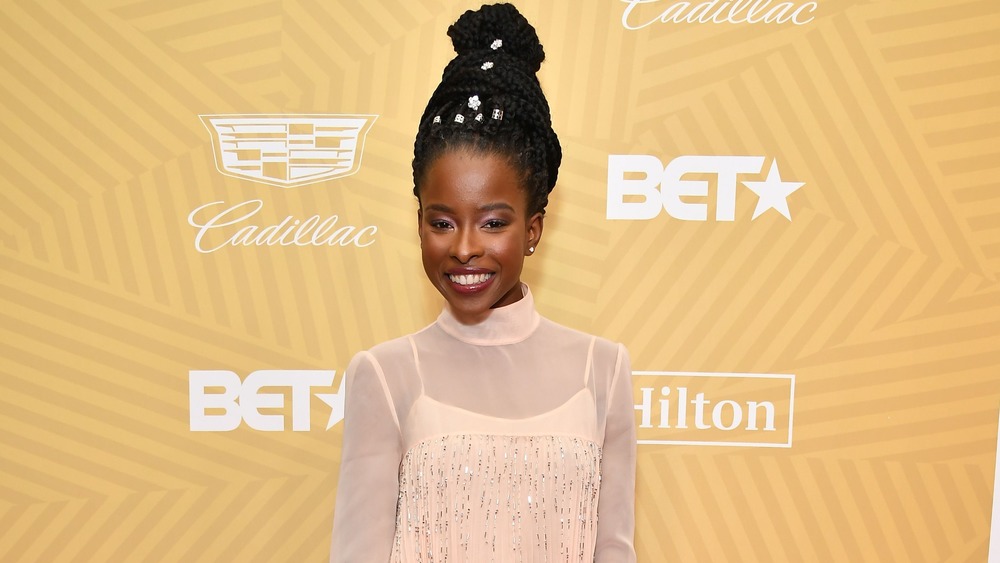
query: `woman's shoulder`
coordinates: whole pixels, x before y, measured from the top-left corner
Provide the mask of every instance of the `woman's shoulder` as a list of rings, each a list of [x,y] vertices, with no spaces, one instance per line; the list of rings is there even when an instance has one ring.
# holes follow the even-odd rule
[[[353,363],[363,359],[379,364],[393,363],[406,358],[412,355],[411,339],[413,334],[402,336],[378,343],[365,350],[357,352],[352,360]]]
[[[412,363],[413,356],[414,338],[428,329],[426,327],[419,331],[387,340],[376,344],[367,349],[356,352],[352,359],[351,364],[367,363],[382,368],[386,366]]]
[[[539,328],[539,335],[547,340],[548,345],[561,348],[574,349],[585,348],[590,351],[594,358],[616,360],[620,354],[626,353],[624,346],[620,343],[599,335],[589,333],[560,324],[543,316]]]

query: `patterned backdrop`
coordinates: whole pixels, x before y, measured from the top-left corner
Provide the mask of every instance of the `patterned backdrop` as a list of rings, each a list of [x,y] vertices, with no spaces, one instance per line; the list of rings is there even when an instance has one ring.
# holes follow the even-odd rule
[[[566,154],[541,247],[524,272],[543,314],[559,322],[625,343],[631,351],[639,429],[636,542],[640,561],[841,561],[984,562],[988,556],[1000,409],[1000,17],[995,0],[864,0],[685,2],[666,0],[522,0],[516,3],[538,30],[549,57],[540,74]],[[417,119],[452,52],[445,30],[472,2],[429,0],[348,2],[291,0],[5,0],[0,16],[0,453],[0,561],[322,561],[328,554],[339,462],[342,373],[353,353],[429,324],[442,305],[420,268],[409,164]],[[263,136],[265,146],[316,145],[314,153],[247,149],[235,169],[224,168],[239,135]],[[210,116],[225,116],[245,125],[271,115],[279,129],[214,129]],[[288,188],[293,169],[320,179]],[[358,123],[321,122],[331,114],[360,116]],[[296,239],[293,230],[312,221],[313,232]]]

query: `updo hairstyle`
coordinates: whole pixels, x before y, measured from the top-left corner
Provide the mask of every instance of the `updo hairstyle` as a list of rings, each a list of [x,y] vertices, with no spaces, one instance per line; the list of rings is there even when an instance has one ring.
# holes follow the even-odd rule
[[[521,175],[522,185],[527,192],[528,214],[544,213],[549,194],[555,185],[562,154],[558,139],[551,126],[550,110],[536,75],[545,56],[535,30],[513,5],[495,4],[466,12],[447,30],[457,54],[444,69],[440,83],[432,95],[421,117],[414,145],[413,173],[414,193],[419,200],[419,188],[427,169],[434,160],[447,150],[463,149],[504,157]]]

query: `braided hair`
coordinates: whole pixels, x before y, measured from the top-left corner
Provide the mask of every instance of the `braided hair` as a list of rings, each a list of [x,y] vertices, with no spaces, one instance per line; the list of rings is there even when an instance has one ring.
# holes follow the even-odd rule
[[[510,4],[483,5],[479,10],[466,12],[447,30],[457,54],[444,69],[440,83],[432,95],[421,117],[414,145],[413,173],[414,193],[419,201],[421,181],[431,163],[446,150],[465,149],[502,156],[519,172],[528,197],[528,214],[544,213],[549,194],[555,185],[562,154],[558,139],[552,128],[549,106],[536,76],[545,55],[535,30],[527,20]]]

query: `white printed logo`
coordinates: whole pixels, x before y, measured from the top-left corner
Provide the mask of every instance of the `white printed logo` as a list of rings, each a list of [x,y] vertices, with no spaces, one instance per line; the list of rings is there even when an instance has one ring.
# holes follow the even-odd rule
[[[638,444],[663,444],[709,446],[775,447],[790,448],[792,444],[792,427],[794,407],[794,375],[743,373],[674,372],[663,371],[632,371]]]
[[[216,165],[221,174],[287,188],[295,187],[355,174],[359,169],[366,136],[378,115],[321,114],[317,115],[251,115],[200,115],[201,119],[212,135]]]
[[[313,215],[303,220],[288,215],[280,223],[264,226],[256,225],[248,221],[262,209],[264,204],[262,200],[256,199],[229,206],[221,201],[207,203],[193,210],[188,217],[188,223],[199,230],[194,239],[194,248],[201,253],[211,253],[227,246],[237,247],[242,246],[352,246],[363,248],[374,244],[378,229],[376,225],[358,226],[340,223],[339,215],[322,216]]]
[[[290,389],[292,431],[310,431],[310,401],[313,387],[332,387],[335,375],[335,370],[259,370],[251,373],[242,382],[235,372],[223,370],[190,370],[189,375],[190,430],[195,431],[213,431],[222,432],[236,430],[243,421],[251,428],[262,431],[285,431],[285,414],[261,411],[285,408],[285,397],[283,393],[261,391],[266,387],[282,387]],[[326,428],[330,429],[344,418],[344,378],[342,378],[337,393],[316,393],[315,396],[331,407],[331,411]],[[214,388],[222,391],[208,392]]]
[[[630,30],[638,30],[657,23],[668,23],[755,24],[759,23],[804,25],[814,20],[813,14],[818,8],[818,3],[814,1],[799,2],[787,1],[776,2],[772,4],[772,0],[706,0],[698,3],[685,1],[675,1],[663,3],[658,0],[621,0],[626,6],[622,15],[621,22],[623,27]]]
[[[663,210],[676,219],[691,221],[708,221],[708,203],[686,199],[709,196],[709,181],[683,179],[686,174],[712,174],[716,176],[715,219],[719,221],[735,221],[737,189],[737,176],[745,174],[759,174],[766,159],[762,156],[679,156],[664,166],[657,157],[649,155],[608,155],[607,218],[615,220],[646,220],[654,218]],[[784,181],[780,176],[777,160],[773,158],[764,181],[741,181],[743,185],[758,197],[751,221],[771,208],[791,221],[787,198],[805,183]]]

